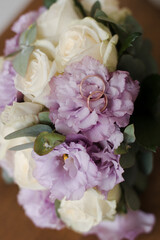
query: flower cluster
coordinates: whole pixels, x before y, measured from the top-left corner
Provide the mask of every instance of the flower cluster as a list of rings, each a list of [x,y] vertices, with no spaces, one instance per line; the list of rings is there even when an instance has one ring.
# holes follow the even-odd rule
[[[136,179],[139,170],[136,155],[151,154],[139,146],[135,133],[134,118],[136,114],[135,103],[140,90],[140,79],[132,76],[126,67],[128,62],[124,60],[126,56],[130,56],[131,45],[134,49],[134,42],[142,33],[133,33],[128,27],[133,24],[125,21],[133,16],[127,8],[120,8],[117,0],[102,0],[98,1],[90,0],[75,1],[71,0],[58,0],[56,1],[45,1],[47,6],[21,16],[17,22],[13,24],[12,31],[16,34],[13,38],[6,41],[4,52],[5,58],[1,57],[0,89],[0,165],[20,188],[18,199],[19,204],[23,206],[26,214],[38,227],[56,229],[60,230],[66,226],[78,232],[85,234],[96,234],[101,240],[120,239],[126,238],[132,240],[140,233],[151,231],[155,220],[153,215],[140,212],[138,197],[135,189],[139,190]],[[133,184],[130,183],[128,174],[134,171]],[[124,62],[126,63],[125,67],[119,67]],[[129,201],[132,197],[138,201]],[[77,7],[73,2],[78,2]],[[120,28],[122,23],[125,28]],[[139,161],[145,157],[143,155]]]

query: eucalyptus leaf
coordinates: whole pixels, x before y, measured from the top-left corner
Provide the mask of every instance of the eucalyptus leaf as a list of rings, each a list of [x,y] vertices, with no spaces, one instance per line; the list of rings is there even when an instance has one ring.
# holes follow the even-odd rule
[[[11,151],[20,151],[32,148],[34,147],[34,142],[30,142],[32,143],[29,143],[18,145],[9,149]]]
[[[6,172],[3,168],[2,171],[2,178],[6,184],[10,184],[14,183],[14,181],[12,177],[10,177],[8,173],[7,174],[7,170]]]
[[[135,127],[135,133],[137,141],[137,142],[145,148],[152,151],[152,150],[156,149],[156,147],[160,146],[160,139],[159,135],[160,131],[160,100],[159,102],[160,96],[160,76],[156,74],[154,74],[144,79],[141,85],[141,90],[139,95],[135,103],[135,110],[131,121],[134,123]]]
[[[124,131],[124,139],[125,143],[130,144],[135,142],[136,138],[135,137],[135,133],[134,124],[130,124],[132,125],[127,126]]]
[[[59,219],[60,217],[60,213],[59,215],[58,209],[60,208],[61,202],[60,200],[56,199],[54,203],[56,214]]]
[[[135,40],[142,35],[140,32],[134,32],[136,33],[131,33],[125,40],[123,43],[119,52],[119,56],[120,56],[130,47],[132,47]]]
[[[47,112],[40,112],[38,115],[40,123],[50,123],[48,124],[52,123],[52,122],[49,117],[49,114],[51,113]]]
[[[22,51],[21,50],[21,49],[18,50],[4,57],[5,59],[14,57],[15,56]]]
[[[114,150],[114,154],[119,155],[126,154],[128,151],[130,147],[129,145],[126,145],[126,143],[122,142],[120,146],[116,149]]]
[[[57,2],[57,0],[44,0],[44,6],[48,9],[49,9],[51,5]]]
[[[145,74],[146,69],[145,65],[143,61],[137,57],[136,56],[134,57],[128,54],[124,54],[120,59],[118,64],[118,68],[119,70],[128,71],[133,79],[136,79],[140,81],[144,78],[146,73]]]
[[[125,18],[124,27],[125,28],[127,32],[132,33],[138,32],[142,33],[142,28],[140,24],[138,22],[132,15],[129,15]]]
[[[101,9],[101,5],[99,1],[97,1],[93,4],[90,14],[90,16],[94,18],[97,8],[98,9],[102,10]]]
[[[138,191],[143,192],[146,190],[148,181],[147,182],[148,179],[146,175],[140,171],[138,171],[137,174],[135,185],[135,187]]]
[[[14,139],[16,138],[29,136],[27,137],[37,137],[40,133],[45,131],[47,132],[51,132],[53,131],[51,127],[47,125],[41,124],[36,124],[38,125],[33,125],[33,126],[21,129],[10,134],[5,137],[6,140]]]
[[[129,151],[125,154],[121,155],[120,161],[120,165],[122,166],[122,168],[126,169],[124,168],[129,168],[133,166],[134,165],[136,160],[135,155],[135,153],[134,152],[130,150],[131,151]]]
[[[138,153],[137,156],[138,163],[140,168],[143,173],[147,175],[151,174],[151,173],[153,169],[153,156],[152,152],[148,151],[144,151],[143,153],[142,151]]]
[[[140,207],[140,201],[138,196],[136,192],[133,188],[129,186],[125,183],[125,182],[121,184],[124,190],[125,195],[125,199],[129,208],[135,211],[139,209]]]
[[[85,9],[84,9],[82,4],[81,4],[79,0],[73,0],[76,7],[79,8],[80,11],[83,17],[86,17],[87,15]]]
[[[122,41],[123,42],[125,38],[128,35],[126,35],[127,33],[123,25],[121,25],[116,22],[110,18],[100,9],[96,9],[96,11],[94,15],[94,18],[98,21],[109,24],[113,29],[115,33],[119,35],[120,41]]]
[[[37,27],[35,23],[31,25],[30,25],[28,29],[23,32],[20,37],[19,42],[20,46],[23,45],[29,46],[30,45],[36,40],[37,32]]]
[[[13,66],[16,72],[22,76],[23,77],[25,77],[27,70],[30,57],[34,49],[34,47],[32,46],[28,47],[24,47],[21,52],[17,55],[16,56],[13,60]]]
[[[127,184],[127,185],[132,186],[134,186],[136,182],[138,171],[138,167],[137,169],[136,163],[134,166],[130,168],[126,168],[124,171],[123,176],[124,179]]]
[[[46,132],[43,132],[39,134],[35,141],[34,147],[34,151],[39,155],[41,156],[45,155],[49,153],[57,146],[61,144],[65,141],[66,137],[60,134],[54,132],[50,133]]]

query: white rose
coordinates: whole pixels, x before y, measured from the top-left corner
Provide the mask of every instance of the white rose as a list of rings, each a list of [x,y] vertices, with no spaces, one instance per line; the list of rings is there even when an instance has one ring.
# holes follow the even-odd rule
[[[30,60],[27,71],[26,75],[24,78],[18,74],[16,75],[15,80],[15,85],[16,89],[23,93],[25,95],[30,99],[35,102],[45,105],[45,96],[47,96],[50,90],[49,85],[48,83],[55,72],[54,61],[53,63],[49,60],[47,55],[38,49],[36,49],[32,54]]]
[[[43,38],[48,39],[54,42],[55,43],[57,43],[59,39],[59,35],[62,33],[63,33],[73,20],[78,19],[79,19],[79,17],[75,10],[73,0],[58,0],[57,2],[52,5],[48,11],[46,11],[38,18],[37,23],[38,34],[38,38]]]
[[[99,0],[103,11],[111,18],[116,21],[119,22],[123,21],[127,15],[129,15],[131,13],[129,9],[127,8],[120,8],[119,5],[119,1],[117,0]],[[96,1],[97,0],[81,0],[81,3],[85,9],[89,12],[91,11],[91,8]]]
[[[113,38],[110,31],[107,27],[105,27],[101,24],[97,23],[94,19],[88,17],[81,20],[75,21],[75,23],[71,26],[68,29],[61,37],[58,46],[57,46],[55,59],[57,66],[58,72],[63,72],[66,66],[73,62],[81,60],[84,56],[90,56],[98,60],[106,66],[110,71],[114,71],[116,68],[118,59],[117,54],[116,45],[118,41],[118,37],[116,34]]]
[[[4,62],[4,57],[0,57],[0,71],[2,71]]]
[[[4,137],[9,134],[20,129],[31,126],[32,125],[38,123],[38,118],[37,114],[42,110],[42,105],[37,104],[33,103],[14,103],[13,106],[7,106],[0,116],[0,161],[3,161],[4,165],[5,165],[4,161],[6,161],[6,166],[11,166],[11,171],[13,174],[14,179],[20,187],[25,187],[31,189],[43,189],[41,185],[33,178],[32,174],[34,167],[34,161],[31,156],[32,149],[24,150],[20,152],[12,152],[8,150],[9,148],[34,141],[34,138],[28,138],[26,137],[22,138],[18,138],[11,140],[5,140]],[[12,155],[7,153],[12,153]]]
[[[60,209],[59,207],[58,211],[63,222],[69,227],[78,232],[83,233],[88,232],[92,227],[97,225],[98,224],[103,220],[108,219],[113,220],[116,213],[116,201],[114,200],[108,201],[110,200],[105,200],[105,198],[102,194],[97,191],[93,189],[88,189],[85,193],[83,197],[79,200],[73,201],[66,201],[64,198],[61,202]]]

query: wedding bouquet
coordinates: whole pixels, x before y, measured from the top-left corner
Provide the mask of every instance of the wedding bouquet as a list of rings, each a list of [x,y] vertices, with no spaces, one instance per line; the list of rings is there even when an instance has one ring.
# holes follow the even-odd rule
[[[4,57],[0,57],[0,164],[5,172],[19,187],[18,202],[24,209],[27,216],[33,221],[36,226],[43,228],[60,229],[67,227],[85,235],[95,234],[102,240],[119,240],[124,238],[132,240],[142,233],[148,233],[152,230],[155,220],[154,215],[141,212],[139,195],[146,189],[148,176],[152,172],[153,160],[153,155],[160,143],[160,77],[157,73],[157,68],[151,53],[151,43],[142,37],[142,28],[133,17],[130,10],[126,8],[120,8],[117,0],[102,0],[98,1],[90,0],[44,0],[44,6],[37,11],[30,12],[20,17],[11,28],[16,35],[5,42]]]

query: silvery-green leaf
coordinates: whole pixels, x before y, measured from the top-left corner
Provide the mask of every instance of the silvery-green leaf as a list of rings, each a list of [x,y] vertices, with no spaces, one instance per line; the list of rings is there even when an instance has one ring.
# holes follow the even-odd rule
[[[6,184],[10,184],[14,183],[14,182],[13,178],[9,176],[7,172],[3,169],[2,170],[2,178]]]
[[[135,132],[134,125],[132,124],[128,126],[127,126],[124,131],[124,139],[125,143],[129,144],[134,143],[136,139],[135,136]]]
[[[36,39],[37,33],[37,27],[35,23],[30,26],[29,27],[29,28],[22,33],[20,37],[19,42],[20,45],[24,45],[28,46],[32,44]]]
[[[5,59],[11,58],[15,56],[22,51],[21,50],[21,49],[18,50],[6,56],[5,55]]]
[[[47,154],[52,151],[55,147],[61,144],[65,141],[66,137],[60,134],[54,132],[50,133],[46,132],[43,132],[39,134],[35,141],[34,147],[34,151],[39,155],[42,156]]]
[[[41,112],[38,114],[39,120],[42,124],[43,123],[52,123],[52,122],[49,117],[49,114],[51,113],[47,112]]]
[[[30,143],[22,144],[11,148],[8,150],[13,151],[20,151],[32,148],[34,147],[34,142],[32,142]]]
[[[41,124],[36,124],[38,125],[33,125],[33,126],[22,129],[14,132],[6,136],[5,139],[8,140],[21,137],[27,137],[25,136],[32,137],[37,137],[40,133],[45,131],[47,132],[51,132],[53,131],[51,127],[47,125]]]
[[[27,70],[30,57],[34,49],[34,47],[32,46],[28,47],[24,47],[21,52],[17,55],[16,56],[13,60],[13,66],[16,72],[22,76],[23,77],[25,77]]]

